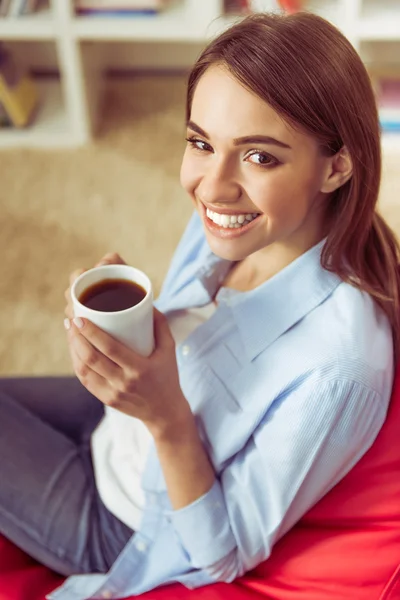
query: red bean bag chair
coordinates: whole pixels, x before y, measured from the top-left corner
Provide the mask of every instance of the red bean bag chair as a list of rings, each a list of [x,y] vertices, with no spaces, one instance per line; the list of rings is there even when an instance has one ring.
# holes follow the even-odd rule
[[[275,546],[271,557],[255,569],[231,584],[216,584],[195,590],[189,590],[179,584],[169,585],[136,597],[145,600],[379,600],[400,600],[400,365],[397,372],[387,419],[372,447],[346,477],[318,502]],[[44,600],[45,595],[62,583],[62,578],[37,563],[0,536],[0,600]]]

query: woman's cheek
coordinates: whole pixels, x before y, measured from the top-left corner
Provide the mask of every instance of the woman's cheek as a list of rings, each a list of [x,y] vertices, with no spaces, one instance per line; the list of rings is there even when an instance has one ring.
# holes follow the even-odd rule
[[[261,182],[259,186],[254,187],[252,191],[249,190],[249,196],[253,202],[259,209],[262,212],[268,215],[278,215],[286,210],[287,205],[293,202],[296,186],[293,182],[291,174],[273,173],[271,172],[268,177]]]
[[[195,186],[195,174],[192,166],[186,151],[183,158],[180,171],[180,181],[181,185],[189,194],[193,193]]]

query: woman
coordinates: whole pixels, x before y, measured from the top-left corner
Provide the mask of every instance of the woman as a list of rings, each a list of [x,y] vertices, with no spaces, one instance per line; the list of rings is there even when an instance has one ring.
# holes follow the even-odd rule
[[[368,76],[356,52],[336,28],[316,16],[301,14],[290,16],[257,15],[243,20],[209,44],[194,66],[189,79],[187,106],[187,143],[180,178],[196,209],[177,249],[155,309],[156,350],[149,358],[139,357],[84,319],[73,319],[68,291],[66,330],[77,380],[2,381],[1,412],[4,416],[1,446],[3,475],[0,496],[0,531],[29,553],[63,575],[74,575],[50,598],[110,598],[139,593],[176,580],[192,588],[218,581],[231,581],[269,557],[275,544],[315,503],[339,482],[371,447],[384,422],[392,389],[394,354],[399,338],[399,304],[398,249],[393,234],[375,211],[381,168],[378,116]],[[122,262],[119,256],[109,255],[102,262]]]

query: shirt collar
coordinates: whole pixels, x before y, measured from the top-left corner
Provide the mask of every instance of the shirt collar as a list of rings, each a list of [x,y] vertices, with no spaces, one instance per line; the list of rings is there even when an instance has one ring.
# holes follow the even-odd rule
[[[225,301],[231,308],[249,359],[253,359],[268,346],[320,304],[334,291],[341,281],[337,275],[323,268],[321,264],[321,253],[325,240],[318,244],[302,255],[262,285],[251,291],[228,295]]]

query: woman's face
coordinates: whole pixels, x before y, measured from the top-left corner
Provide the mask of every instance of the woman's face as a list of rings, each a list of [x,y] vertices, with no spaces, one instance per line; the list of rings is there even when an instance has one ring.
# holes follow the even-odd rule
[[[194,95],[190,120],[187,126],[187,144],[181,169],[181,183],[191,197],[202,219],[207,239],[213,252],[223,258],[230,260],[242,260],[254,253],[260,253],[272,245],[278,245],[284,250],[301,254],[324,238],[323,223],[327,195],[320,191],[330,166],[329,158],[323,156],[315,139],[290,127],[271,107],[244,87],[222,66],[213,66],[207,70],[198,83]]]

